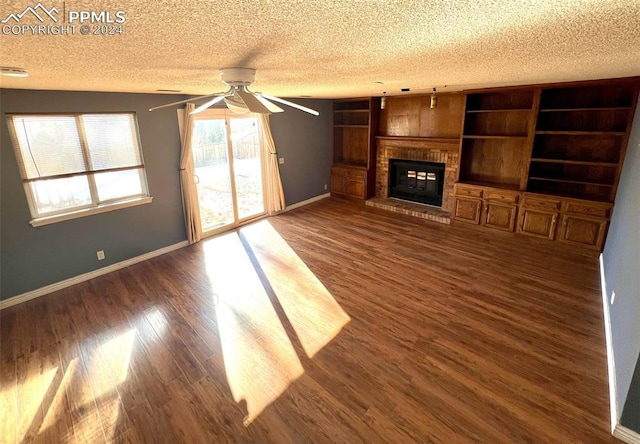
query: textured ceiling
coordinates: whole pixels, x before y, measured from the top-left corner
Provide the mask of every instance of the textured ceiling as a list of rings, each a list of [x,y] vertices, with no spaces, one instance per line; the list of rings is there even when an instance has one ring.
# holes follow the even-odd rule
[[[424,93],[437,86],[442,91],[491,86],[634,76],[640,75],[640,2],[636,0],[358,0],[247,0],[225,1],[176,0],[96,1],[41,1],[45,8],[57,7],[57,24],[45,15],[42,24],[30,11],[17,21],[9,16],[38,5],[37,1],[4,0],[0,6],[0,20],[5,20],[0,37],[0,65],[27,69],[31,75],[26,79],[1,77],[0,86],[8,88],[133,92],[152,92],[161,89],[191,94],[204,94],[226,90],[219,78],[218,68],[235,66],[257,68],[254,90],[285,97],[309,96],[327,98],[401,94],[401,87]],[[11,35],[22,25],[69,25],[69,12],[108,11],[113,21],[118,10],[126,13],[121,35],[81,35],[78,22],[75,35]]]

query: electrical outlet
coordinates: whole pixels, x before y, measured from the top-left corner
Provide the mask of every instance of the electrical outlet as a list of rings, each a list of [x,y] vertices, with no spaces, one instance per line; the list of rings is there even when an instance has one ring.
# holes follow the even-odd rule
[[[281,165],[285,163],[285,158],[283,157],[282,157],[278,158],[279,165],[280,163]]]
[[[97,259],[100,260],[104,260],[105,258],[105,254],[103,250],[99,250],[98,252],[97,250]]]

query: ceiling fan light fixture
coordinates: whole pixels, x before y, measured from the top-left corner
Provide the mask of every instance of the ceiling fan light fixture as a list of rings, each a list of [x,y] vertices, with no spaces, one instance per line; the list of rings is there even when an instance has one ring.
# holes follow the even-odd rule
[[[168,107],[206,98],[213,97],[213,99],[201,105],[189,114],[196,114],[223,100],[229,109],[233,112],[243,114],[250,112],[262,114],[269,114],[275,112],[283,112],[284,110],[270,101],[278,102],[308,113],[313,115],[318,116],[319,112],[314,110],[280,98],[250,91],[248,87],[252,84],[255,79],[256,70],[251,68],[224,68],[219,70],[222,81],[230,87],[227,91],[220,93],[216,93],[166,104],[150,108],[149,111]]]

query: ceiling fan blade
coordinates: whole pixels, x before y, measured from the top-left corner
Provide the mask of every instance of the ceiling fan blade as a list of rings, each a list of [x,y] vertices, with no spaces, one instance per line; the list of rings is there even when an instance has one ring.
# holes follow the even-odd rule
[[[319,112],[314,110],[283,99],[265,94],[261,94],[264,98],[281,103],[300,110],[316,116],[318,116]]]
[[[216,96],[223,93],[214,93],[212,94],[206,95],[179,101],[166,104],[150,108],[149,111],[152,111],[163,108],[173,106],[192,101],[196,101],[202,99],[214,96]]]
[[[225,98],[225,103],[230,111],[237,114],[246,114],[250,112],[246,105],[238,95],[232,94]]]
[[[206,102],[193,110],[190,114],[191,115],[199,113],[205,110],[226,98],[228,96],[225,94],[218,96],[211,100]]]
[[[259,93],[255,93],[255,97],[265,106],[269,109],[269,111],[273,113],[277,113],[284,112],[284,110],[278,106],[273,103],[269,101],[260,94]]]
[[[265,104],[264,104],[252,93],[243,88],[239,88],[235,91],[237,96],[242,99],[246,106],[250,111],[254,113],[265,114],[270,114],[271,112]]]

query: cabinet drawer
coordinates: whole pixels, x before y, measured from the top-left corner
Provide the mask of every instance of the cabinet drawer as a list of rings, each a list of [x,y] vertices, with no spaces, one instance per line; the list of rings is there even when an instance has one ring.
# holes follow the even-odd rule
[[[483,193],[482,189],[472,187],[464,186],[457,184],[455,190],[455,194],[458,196],[466,196],[471,197],[482,198],[482,193]]]
[[[509,193],[497,191],[485,191],[484,196],[486,200],[508,204],[517,204],[519,199],[519,195],[515,193]]]
[[[342,177],[346,178],[347,176],[347,169],[342,167],[331,167],[331,175],[334,176]]]
[[[565,206],[564,211],[568,213],[572,213],[581,214],[594,217],[598,217],[607,218],[610,216],[611,206],[604,204],[602,205],[586,203],[570,202],[565,202]]]
[[[561,201],[559,200],[555,200],[538,198],[529,196],[524,196],[523,206],[527,208],[538,209],[548,211],[560,211]]]

